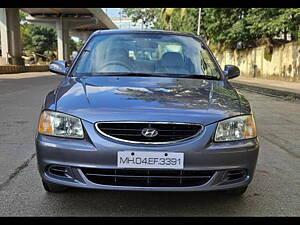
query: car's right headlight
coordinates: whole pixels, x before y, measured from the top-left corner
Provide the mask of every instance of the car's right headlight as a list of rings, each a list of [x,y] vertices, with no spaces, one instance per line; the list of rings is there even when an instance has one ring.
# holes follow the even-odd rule
[[[44,110],[41,114],[39,122],[39,130],[38,128],[39,133],[47,135],[63,137],[70,138],[78,138],[83,139],[84,135],[82,124],[80,119],[66,114],[52,111]]]
[[[224,120],[219,122],[215,133],[214,141],[217,142],[231,141],[247,139],[256,137],[256,127],[254,118],[252,114],[250,115],[239,116]]]

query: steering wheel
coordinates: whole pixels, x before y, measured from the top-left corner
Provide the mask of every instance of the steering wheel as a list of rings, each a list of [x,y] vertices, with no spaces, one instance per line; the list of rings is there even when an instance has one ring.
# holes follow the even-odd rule
[[[111,61],[101,66],[100,70],[101,70],[106,67],[112,65],[117,65],[125,67],[128,71],[132,71],[131,70],[130,66],[123,62],[119,61]]]

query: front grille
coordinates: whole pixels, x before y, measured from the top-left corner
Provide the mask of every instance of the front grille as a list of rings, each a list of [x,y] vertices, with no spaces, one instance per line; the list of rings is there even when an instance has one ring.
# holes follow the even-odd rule
[[[202,125],[198,124],[182,123],[175,123],[153,122],[100,122],[96,124],[97,131],[103,135],[117,140],[130,142],[132,143],[161,144],[180,141],[193,137],[200,133],[202,129]],[[142,131],[148,128],[152,130],[155,129],[157,132],[156,136],[152,137],[147,137],[142,134]]]
[[[121,169],[105,169],[85,168],[81,168],[81,170],[88,180],[94,183],[103,185],[124,186],[147,187],[182,187],[197,186],[202,185],[208,182],[211,178],[214,175],[215,171],[199,171],[177,170],[143,170]]]

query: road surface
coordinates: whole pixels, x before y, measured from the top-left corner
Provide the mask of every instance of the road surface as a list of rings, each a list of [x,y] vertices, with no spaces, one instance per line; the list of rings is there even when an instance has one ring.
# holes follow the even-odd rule
[[[30,73],[18,75],[0,75],[0,216],[299,216],[300,212],[300,114],[300,103],[287,101],[255,93],[240,91],[245,94],[252,106],[257,124],[260,143],[260,151],[255,176],[246,193],[241,197],[228,196],[221,193],[203,193],[197,192],[185,193],[110,191],[88,190],[74,189],[66,193],[50,194],[44,191],[37,169],[34,142],[34,136],[37,126],[39,112],[44,96],[58,84],[62,76],[45,73]]]

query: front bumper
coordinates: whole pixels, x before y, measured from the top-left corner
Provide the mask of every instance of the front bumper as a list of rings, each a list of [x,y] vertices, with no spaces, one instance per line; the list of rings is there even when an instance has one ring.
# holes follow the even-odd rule
[[[247,186],[251,181],[253,177],[258,155],[259,145],[257,138],[247,140],[222,143],[215,143],[210,140],[215,130],[216,124],[206,126],[200,135],[192,139],[180,143],[155,146],[130,144],[126,144],[103,137],[97,133],[92,123],[83,121],[87,138],[80,140],[52,137],[39,134],[36,137],[36,148],[39,171],[43,180],[53,183],[68,186],[83,188],[117,190],[161,191],[206,191],[230,189]],[[205,183],[201,185],[191,186],[178,186],[174,187],[166,186],[125,186],[97,184],[88,179],[80,168],[117,169],[117,152],[125,150],[142,151],[184,152],[184,170],[189,171],[214,171],[213,176]],[[243,178],[229,181],[224,181],[224,174],[228,171],[242,169],[248,172]],[[69,172],[67,176],[56,176],[50,173],[48,167],[52,165],[65,166]]]

